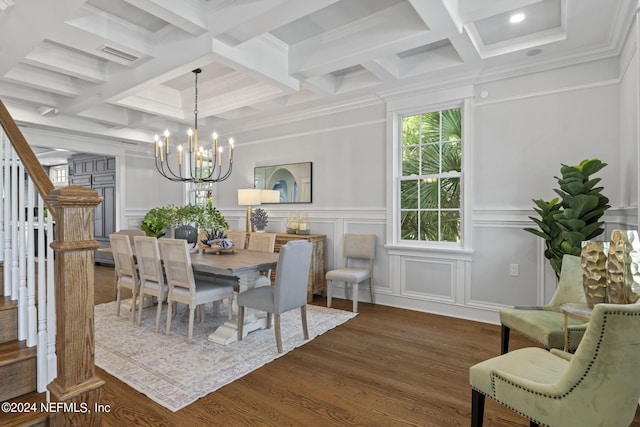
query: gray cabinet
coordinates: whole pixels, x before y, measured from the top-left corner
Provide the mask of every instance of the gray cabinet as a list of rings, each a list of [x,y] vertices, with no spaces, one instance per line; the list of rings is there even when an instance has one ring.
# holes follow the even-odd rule
[[[94,215],[94,237],[101,247],[109,247],[109,235],[115,232],[116,204],[116,162],[114,157],[79,154],[71,157],[69,161],[69,185],[80,185],[94,190],[105,200],[97,206]],[[96,252],[95,257],[96,262],[112,264],[110,259]]]

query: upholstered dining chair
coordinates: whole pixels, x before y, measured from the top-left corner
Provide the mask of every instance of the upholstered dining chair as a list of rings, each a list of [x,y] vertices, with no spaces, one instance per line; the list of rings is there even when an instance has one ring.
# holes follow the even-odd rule
[[[247,247],[248,250],[252,250],[273,253],[275,249],[276,233],[263,233],[251,232],[249,235],[249,239]],[[263,286],[271,284],[270,278],[271,274],[271,270],[268,270],[256,279],[256,287]]]
[[[556,349],[526,348],[513,351],[476,364],[470,368],[469,375],[472,392],[472,426],[482,426],[485,395],[528,418],[533,426],[542,425],[563,427],[602,426],[628,426],[633,421],[640,396],[640,315],[640,304],[596,304],[590,322],[579,346],[573,355]]]
[[[332,307],[332,286],[334,281],[340,281],[345,283],[345,299],[348,299],[348,291],[349,285],[352,285],[353,312],[358,312],[358,284],[367,280],[369,281],[371,300],[372,304],[375,304],[375,299],[373,279],[373,263],[375,258],[376,236],[372,234],[345,234],[344,241],[344,256],[346,259],[345,267],[332,270],[326,273],[327,289],[327,306]],[[356,266],[356,263],[363,261],[369,265],[366,267]]]
[[[157,305],[155,329],[156,334],[159,330],[159,326],[162,307],[168,292],[168,287],[165,280],[157,239],[155,237],[139,236],[134,236],[137,263],[140,282],[140,288],[139,292],[140,298],[140,302],[144,300],[145,295],[152,296],[157,298]],[[142,315],[142,307],[138,311],[138,317],[137,322],[140,326]]]
[[[249,239],[247,249],[272,253],[274,252],[276,233],[261,233],[253,232],[249,234]]]
[[[121,229],[112,234],[116,234],[121,235],[119,234],[125,235],[129,237],[132,248],[134,247],[134,237],[137,236],[144,236],[146,235],[144,231],[137,229]]]
[[[246,245],[246,239],[247,233],[244,231],[238,231],[228,230],[224,233],[227,235],[227,238],[234,242],[234,247],[238,249],[245,249]]]
[[[243,334],[244,312],[245,307],[268,312],[267,327],[271,328],[271,314],[274,318],[276,343],[278,353],[282,353],[282,342],[280,324],[280,315],[285,312],[300,307],[303,331],[305,341],[309,339],[306,315],[307,295],[307,287],[313,244],[304,240],[288,242],[280,250],[278,262],[276,268],[276,278],[274,286],[265,286],[253,288],[240,293],[237,298],[238,310],[238,321],[237,339],[241,342]]]
[[[117,293],[116,297],[117,305],[117,315],[120,317],[122,288],[130,289],[132,293],[131,316],[131,320],[135,321],[135,312],[137,304],[137,299],[139,292],[140,281],[132,250],[131,242],[129,236],[124,234],[116,234],[114,233],[109,235],[110,245],[113,253],[114,265],[116,276],[116,283]]]
[[[501,354],[507,353],[508,349],[510,330],[514,330],[547,348],[564,349],[564,315],[560,309],[561,305],[567,303],[586,303],[586,298],[584,293],[581,262],[578,256],[564,255],[561,272],[556,290],[549,304],[542,306],[505,308],[500,311],[501,331]],[[568,351],[574,351],[578,346],[586,328],[586,324],[581,321],[569,318],[567,324]]]
[[[192,343],[194,315],[197,306],[211,302],[218,302],[228,298],[230,307],[234,296],[233,286],[214,283],[210,281],[196,280],[194,276],[187,240],[181,239],[162,238],[158,240],[161,257],[163,262],[168,286],[166,335],[170,333],[172,314],[172,303],[177,302],[187,304],[189,308],[188,341]]]

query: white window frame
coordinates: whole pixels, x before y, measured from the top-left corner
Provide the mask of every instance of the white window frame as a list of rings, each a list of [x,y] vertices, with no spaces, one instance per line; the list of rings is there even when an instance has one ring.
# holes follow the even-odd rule
[[[388,179],[387,192],[389,199],[388,207],[387,236],[387,246],[392,252],[394,248],[398,250],[440,252],[470,254],[472,250],[472,194],[471,187],[473,172],[472,168],[473,150],[473,103],[472,99],[473,90],[470,86],[436,93],[419,94],[408,98],[392,100],[387,103],[387,139],[392,142],[388,146]],[[402,240],[400,234],[400,183],[402,171],[402,159],[401,122],[402,116],[446,110],[452,108],[461,108],[462,132],[462,171],[460,175],[461,195],[460,209],[461,209],[460,242],[418,241]]]

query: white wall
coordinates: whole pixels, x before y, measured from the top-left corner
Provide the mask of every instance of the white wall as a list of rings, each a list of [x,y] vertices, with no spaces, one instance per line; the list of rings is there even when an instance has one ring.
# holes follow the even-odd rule
[[[245,208],[237,205],[237,189],[253,186],[253,167],[313,161],[313,203],[264,206],[271,217],[267,231],[285,231],[287,217],[296,210],[309,214],[312,233],[327,234],[327,269],[342,265],[341,243],[345,232],[373,233],[379,236],[374,276],[378,303],[497,323],[499,308],[508,305],[529,305],[547,303],[555,287],[555,278],[542,253],[542,240],[521,229],[532,224],[533,198],[552,199],[561,163],[576,164],[584,159],[598,157],[610,165],[599,173],[612,207],[605,218],[608,222],[605,239],[613,227],[637,227],[638,183],[638,89],[639,73],[636,26],[620,56],[560,69],[497,77],[474,83],[473,94],[488,93],[486,97],[475,96],[472,103],[472,180],[466,184],[472,193],[472,253],[456,253],[397,249],[390,257],[387,245],[387,206],[392,200],[386,189],[390,175],[386,105],[382,99],[373,97],[348,107],[302,112],[292,108],[290,114],[238,123],[231,134],[237,142],[233,175],[227,180],[214,186],[214,202],[235,229],[244,229]],[[185,200],[181,186],[159,178],[152,163],[143,156],[121,153],[123,222],[131,227],[149,208]],[[519,276],[509,276],[509,264],[518,264]],[[369,301],[368,289],[361,287],[360,300]],[[424,96],[427,102],[430,93],[411,93],[412,97]]]
[[[417,251],[401,252],[389,257],[384,247],[387,221],[386,207],[390,197],[385,190],[388,175],[386,105],[382,102],[357,109],[298,120],[294,117],[276,118],[273,123],[235,134],[237,159],[232,178],[217,186],[216,203],[236,227],[243,227],[245,210],[236,206],[236,189],[252,185],[253,167],[283,163],[313,161],[313,204],[267,206],[271,221],[267,230],[284,231],[287,216],[294,210],[307,211],[311,220],[312,231],[328,235],[328,268],[341,264],[340,243],[345,232],[374,232],[380,237],[375,275],[378,303],[496,322],[499,308],[506,305],[532,305],[547,302],[555,288],[555,278],[542,254],[542,240],[522,230],[533,223],[526,217],[533,214],[533,198],[553,198],[561,163],[576,164],[584,159],[598,157],[610,165],[599,173],[613,208],[622,208],[620,133],[617,125],[619,114],[619,71],[617,59],[609,59],[568,68],[505,78],[476,85],[475,92],[488,91],[489,97],[475,97],[473,111],[473,182],[469,183],[473,192],[473,253],[469,256]],[[518,264],[519,277],[509,276],[509,264]],[[361,291],[360,299],[368,300],[366,288]]]

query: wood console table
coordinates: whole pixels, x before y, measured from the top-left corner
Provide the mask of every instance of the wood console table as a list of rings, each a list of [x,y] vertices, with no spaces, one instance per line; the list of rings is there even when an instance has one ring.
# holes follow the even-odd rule
[[[325,249],[326,235],[314,234],[303,235],[283,233],[276,233],[275,252],[279,253],[281,247],[287,243],[294,240],[306,240],[312,243],[313,247],[311,264],[309,278],[307,298],[308,302],[312,302],[314,294],[324,294],[326,287],[325,272]],[[272,283],[275,283],[275,270],[272,270]]]

